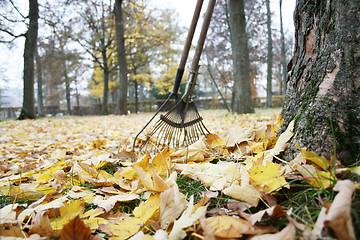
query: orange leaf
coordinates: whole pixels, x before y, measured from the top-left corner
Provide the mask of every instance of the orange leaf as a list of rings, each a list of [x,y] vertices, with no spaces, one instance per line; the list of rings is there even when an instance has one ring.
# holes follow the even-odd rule
[[[93,239],[90,228],[86,226],[82,220],[77,216],[67,224],[64,226],[61,232],[60,237],[61,235],[61,240],[89,240]]]

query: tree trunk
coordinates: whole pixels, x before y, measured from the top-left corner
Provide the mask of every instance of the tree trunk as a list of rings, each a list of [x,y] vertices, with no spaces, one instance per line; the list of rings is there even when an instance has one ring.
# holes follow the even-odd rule
[[[272,75],[273,55],[273,46],[272,39],[271,20],[270,0],[266,0],[267,16],[267,33],[268,37],[267,54],[267,84],[266,107],[271,108],[272,106]]]
[[[135,101],[135,113],[138,113],[139,109],[139,104],[138,89],[138,84],[139,86],[138,82],[134,81],[134,85]]]
[[[37,105],[38,115],[39,117],[43,117],[45,116],[44,113],[43,96],[43,92],[42,87],[43,87],[42,68],[42,64],[41,59],[38,53],[38,51],[36,51],[36,60],[37,78]]]
[[[67,109],[67,114],[70,115],[71,115],[71,92],[69,79],[67,73],[67,69],[66,60],[64,60],[64,72],[65,88],[66,101]]]
[[[28,30],[25,35],[24,61],[24,77],[23,75],[24,82],[23,99],[23,103],[20,115],[19,114],[19,119],[35,119],[36,117],[35,105],[34,92],[34,60],[36,49],[38,29],[38,18],[39,14],[38,9],[38,0],[29,0],[29,25]]]
[[[103,72],[104,76],[104,86],[103,97],[102,110],[102,114],[106,115],[109,114],[108,109],[108,103],[109,85],[109,71],[104,68]]]
[[[246,24],[244,8],[244,0],[228,0],[229,9],[230,21],[232,51],[233,61],[233,73],[234,81],[232,97],[232,111],[238,113],[253,113],[254,109],[252,105],[251,88],[250,72],[249,61],[249,55],[248,42],[246,32]]]
[[[287,159],[291,160],[298,150],[295,143],[329,159],[333,155],[345,165],[352,164],[359,160],[360,138],[360,43],[360,22],[359,18],[360,6],[360,0],[335,0],[331,1],[323,0],[308,1],[304,0],[298,0],[295,12],[295,48],[283,111],[284,121],[282,131],[291,120],[295,119],[295,135],[286,151]]]
[[[116,37],[117,51],[117,55],[119,67],[119,96],[117,104],[117,108],[116,112],[117,114],[126,115],[127,113],[127,94],[128,90],[127,65],[125,51],[124,29],[124,25],[122,15],[122,0],[115,0],[115,25]]]
[[[282,8],[282,0],[279,1],[280,17],[280,26],[281,44],[281,57],[282,73],[282,77],[280,87],[280,94],[286,94],[286,90],[287,72],[287,64],[286,57],[285,40],[283,28]]]

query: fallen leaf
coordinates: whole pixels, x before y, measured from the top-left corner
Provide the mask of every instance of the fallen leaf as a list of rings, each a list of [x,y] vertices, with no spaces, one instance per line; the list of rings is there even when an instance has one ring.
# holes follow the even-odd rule
[[[180,192],[177,184],[174,184],[170,189],[166,190],[160,194],[160,225],[162,229],[166,229],[169,224],[175,221],[176,218],[178,218],[184,209],[186,204],[186,200],[185,199]]]
[[[239,238],[253,226],[247,221],[243,219],[229,216],[218,216],[214,217],[206,218],[202,223],[202,227],[204,231],[209,232],[211,231],[215,236],[223,238]]]
[[[254,166],[250,169],[248,170],[250,177],[254,182],[257,185],[261,187],[263,191],[270,193],[279,189],[282,187],[288,187],[288,183],[286,182],[285,177],[280,171],[283,167],[283,165],[270,162],[266,162],[266,166],[260,165]]]
[[[178,240],[183,239],[186,235],[185,229],[192,225],[201,218],[205,217],[206,211],[206,207],[204,206],[197,208],[194,212],[194,202],[193,196],[191,196],[187,208],[180,217],[180,218],[175,221],[172,229],[169,235],[169,240]]]
[[[89,240],[93,239],[90,228],[85,225],[83,221],[78,217],[80,216],[76,216],[76,217],[66,224],[61,231],[60,235],[60,239],[63,240]]]
[[[342,180],[338,181],[334,187],[334,191],[338,191],[338,193],[335,197],[333,202],[328,210],[327,215],[325,219],[325,225],[331,228],[335,232],[338,239],[343,240],[355,240],[356,238],[353,224],[352,223],[350,212],[351,210],[352,196],[355,190],[354,183],[350,180]]]
[[[256,236],[251,239],[253,240],[291,240],[295,240],[296,230],[294,223],[293,223],[290,218],[290,221],[288,225],[283,229],[279,232],[274,234],[265,234]]]

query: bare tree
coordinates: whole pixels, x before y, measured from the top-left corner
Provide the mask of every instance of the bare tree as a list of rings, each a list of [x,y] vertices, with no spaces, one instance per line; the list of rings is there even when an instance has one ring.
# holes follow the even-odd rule
[[[273,55],[273,42],[272,38],[271,21],[271,19],[270,0],[266,0],[267,18],[267,33],[268,37],[267,52],[267,84],[266,93],[267,91],[266,100],[266,107],[272,107],[272,75]]]
[[[18,118],[21,119],[35,119],[36,117],[35,105],[34,90],[34,61],[36,49],[38,30],[38,19],[39,15],[38,6],[38,0],[29,0],[29,24],[27,32],[25,34],[24,62],[24,77],[23,75],[24,80],[23,101],[21,112]]]
[[[255,111],[252,105],[251,90],[250,72],[249,63],[249,53],[247,36],[246,31],[246,24],[244,8],[244,0],[229,0],[230,27],[233,61],[233,70],[234,80],[232,100],[232,111],[238,113],[251,113]]]
[[[286,89],[287,71],[287,64],[286,55],[285,40],[283,27],[282,8],[282,0],[279,0],[280,21],[280,25],[281,43],[281,58],[282,74],[282,78],[280,86],[280,94],[284,94],[286,93]]]
[[[124,25],[122,13],[122,0],[115,0],[115,6],[114,10],[115,14],[115,26],[116,36],[117,54],[119,69],[119,95],[116,112],[118,114],[127,114],[127,98],[128,86],[127,65],[125,53],[125,48],[124,29]]]

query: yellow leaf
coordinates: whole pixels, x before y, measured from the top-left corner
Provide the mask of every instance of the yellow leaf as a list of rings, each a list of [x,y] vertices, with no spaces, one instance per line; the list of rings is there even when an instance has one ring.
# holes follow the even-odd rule
[[[111,239],[122,240],[123,240],[127,239],[137,233],[143,225],[143,221],[142,220],[138,218],[129,217],[124,219],[117,222],[116,223],[116,224],[107,225],[103,228],[105,229],[113,235],[116,236]]]
[[[189,147],[182,149],[179,150],[169,155],[173,158],[177,158],[175,162],[191,162],[189,161],[199,162],[204,161],[205,157],[204,156],[207,152],[207,148],[204,141],[204,138],[202,138],[197,141],[189,146]]]
[[[322,188],[326,189],[327,188],[331,185],[332,181],[332,176],[330,172],[320,171],[311,165],[298,165],[297,167],[296,165],[296,170],[300,172],[308,181],[311,186],[318,188]]]
[[[133,215],[138,218],[142,221],[145,222],[152,217],[155,212],[159,209],[160,205],[160,194],[158,193],[154,194],[153,194],[145,201],[147,202],[141,202],[141,204],[133,210]]]
[[[146,188],[149,190],[159,192],[164,191],[170,188],[170,187],[158,174],[158,173],[152,170],[149,171],[151,172],[146,172],[143,168],[136,165],[134,165],[134,167],[138,175],[141,182],[144,186]]]
[[[244,233],[249,230],[252,226],[248,221],[242,219],[229,216],[215,216],[217,217],[213,217],[207,218],[204,222],[203,227],[204,231],[208,232],[212,232],[215,236],[223,238],[238,238],[242,237],[243,233]]]
[[[282,187],[287,186],[288,186],[288,184],[285,179],[284,175],[280,173],[280,170],[284,167],[280,164],[273,163],[268,161],[266,166],[261,165],[255,166],[254,166],[249,170],[248,170],[250,177],[255,183],[257,185],[261,187],[264,191],[268,192],[272,192],[277,190]]]
[[[65,207],[61,207],[60,210],[60,217],[54,218],[51,220],[51,224],[52,228],[56,231],[62,229],[69,221],[73,219],[77,216],[82,214],[84,209],[82,200],[73,200],[75,201],[70,201]]]
[[[321,156],[319,156],[314,152],[310,152],[305,149],[307,148],[301,148],[301,154],[308,160],[314,163],[324,170],[328,170],[330,162],[325,158]]]
[[[155,170],[159,175],[165,177],[169,173],[171,166],[171,162],[169,150],[170,149],[166,148],[165,149],[155,156],[152,160],[151,164],[151,168]]]
[[[253,140],[255,135],[254,130],[253,128],[249,128],[238,126],[236,126],[236,127],[230,130],[230,134],[226,140],[226,147],[233,147],[242,142]]]

